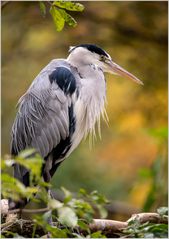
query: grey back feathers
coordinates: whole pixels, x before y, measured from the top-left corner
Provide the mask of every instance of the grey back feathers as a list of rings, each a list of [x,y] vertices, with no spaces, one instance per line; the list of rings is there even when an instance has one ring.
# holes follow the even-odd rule
[[[37,77],[26,93],[21,99],[19,103],[19,107],[18,112],[12,131],[12,141],[11,150],[12,154],[16,154],[27,147],[32,147],[36,148],[38,152],[43,156],[41,157],[46,157],[56,146],[61,140],[65,140],[69,133],[69,109],[72,103],[71,96],[76,90],[76,80],[71,72],[70,68],[68,64],[63,67],[59,65],[64,62],[55,60],[50,63]]]

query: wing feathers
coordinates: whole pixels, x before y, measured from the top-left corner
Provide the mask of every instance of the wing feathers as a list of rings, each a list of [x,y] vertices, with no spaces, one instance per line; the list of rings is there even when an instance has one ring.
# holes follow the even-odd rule
[[[54,138],[53,145],[53,147],[57,147],[56,146],[60,141],[61,139],[60,134],[58,128],[58,126],[57,126],[55,121],[53,120],[51,125],[50,130],[54,133],[50,135]]]
[[[60,135],[62,139],[65,139],[68,134],[68,132],[66,132],[66,130],[63,125],[59,117],[56,117],[55,121],[56,119],[55,123],[56,122],[55,126],[56,124],[59,131]]]
[[[19,101],[19,108],[17,116],[12,129],[12,144],[11,142],[12,153],[15,154],[27,147],[32,147],[36,148],[39,153],[44,157],[45,157],[58,145],[61,140],[65,140],[69,135],[70,131],[70,126],[69,107],[72,103],[73,98],[70,96],[75,92],[76,86],[76,81],[73,75],[69,69],[64,67],[59,67],[54,69],[51,74],[48,66],[48,71],[42,71],[34,81],[29,89],[28,89],[27,93],[22,96]]]
[[[47,155],[50,151],[49,150],[49,142],[45,133],[43,129],[41,131],[41,136],[40,137],[42,141],[44,146],[44,150],[45,152],[43,156],[43,157]]]

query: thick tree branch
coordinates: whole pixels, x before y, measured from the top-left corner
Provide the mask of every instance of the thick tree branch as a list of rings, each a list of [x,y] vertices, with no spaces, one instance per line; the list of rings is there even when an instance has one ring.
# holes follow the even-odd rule
[[[102,233],[110,234],[111,235],[115,233],[121,232],[127,227],[130,220],[133,219],[133,220],[137,219],[141,224],[146,222],[157,223],[161,223],[168,224],[168,219],[164,217],[162,217],[157,213],[139,213],[137,214],[133,214],[129,220],[124,222],[123,221],[119,221],[103,219],[94,219],[92,223],[88,226],[92,232],[98,231],[102,231]],[[3,199],[2,201],[1,199],[1,209],[2,215],[6,215],[9,217],[8,218],[7,222],[2,224],[1,226],[2,230],[2,233],[5,233],[7,231],[13,231],[19,233],[23,233],[23,228],[27,228],[27,235],[31,235],[32,231],[34,227],[34,224],[32,220],[26,220],[20,219],[19,221],[16,217],[16,214],[10,214],[16,212],[14,213],[21,211],[19,210],[8,211],[8,200]],[[30,213],[34,213],[45,212],[50,209],[48,208],[43,208],[39,209],[22,209],[23,212]],[[38,231],[42,236],[44,232],[43,228],[38,227]],[[57,223],[55,223],[55,226],[57,226]]]
[[[91,225],[90,223],[90,229],[92,232],[99,231],[112,233],[119,232],[121,231],[128,226],[128,223],[126,222],[118,221],[114,220],[100,219],[94,219],[94,221]]]
[[[161,223],[168,224],[168,219],[166,217],[162,217],[157,213],[138,213],[140,214],[136,214],[132,215],[132,216],[128,221],[132,219],[134,220],[137,219],[141,224],[146,222],[157,223]]]

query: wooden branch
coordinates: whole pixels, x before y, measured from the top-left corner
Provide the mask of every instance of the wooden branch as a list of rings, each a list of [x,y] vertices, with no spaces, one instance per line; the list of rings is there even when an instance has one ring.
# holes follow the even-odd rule
[[[124,229],[128,227],[128,222],[124,222],[112,220],[102,219],[94,219],[93,223],[89,224],[89,229],[90,227],[91,232],[102,231],[103,234],[110,235],[116,235],[116,233],[122,233]],[[16,232],[21,235],[26,235],[27,237],[31,237],[32,235],[33,230],[34,226],[34,222],[31,220],[25,220],[21,219],[19,220],[15,218],[13,222],[8,222],[1,225],[1,229],[3,236],[8,231]],[[137,218],[141,223],[149,221],[149,222],[160,223],[166,223],[167,225],[167,220],[159,218],[159,215],[155,213],[142,213],[133,216],[131,216],[135,218],[137,215]],[[36,229],[36,233],[40,235],[44,235],[45,233],[43,228],[39,226]],[[58,226],[58,224],[54,222],[54,226]],[[81,231],[80,227],[79,230]]]
[[[157,213],[138,213],[140,214],[136,214],[132,215],[132,216],[127,222],[132,219],[134,220],[136,219],[142,224],[146,222],[157,223],[161,223],[168,224],[168,219],[166,217],[162,217]]]
[[[157,223],[169,224],[168,223],[168,219],[165,217],[161,217],[159,214],[155,213],[138,213],[140,214],[135,214],[131,216],[131,218],[127,221],[125,222],[112,220],[102,219],[94,219],[94,221],[91,225],[90,223],[90,229],[93,231],[99,231],[97,230],[106,231],[119,232],[126,228],[128,226],[128,222],[133,219],[133,220],[136,219],[142,224],[146,222]]]
[[[100,219],[94,219],[94,222],[89,225],[90,229],[92,232],[99,231],[99,230],[103,232],[108,232],[112,233],[113,231],[113,233],[122,231],[122,230],[128,226],[128,223],[126,222],[118,221],[114,220]]]
[[[101,233],[111,234],[111,235],[115,233],[120,232],[128,225],[127,222],[121,222],[112,220],[108,220],[94,219],[94,221],[93,223],[89,225],[91,232],[94,232],[99,230],[103,232]],[[20,235],[23,235],[25,228],[26,230],[26,236],[31,238],[34,226],[34,222],[30,220],[26,220],[20,219],[21,220],[16,220],[12,223],[6,223],[2,224],[1,230],[3,235],[5,235],[5,232],[9,231],[16,232]],[[38,230],[38,234],[40,235],[44,235],[45,233],[43,228],[39,226],[38,226],[36,230]],[[58,226],[58,223],[54,223],[53,222],[54,226]],[[79,231],[83,231],[80,229],[79,227]]]
[[[157,223],[161,223],[168,224],[168,220],[166,217],[162,217],[157,213],[139,213],[137,214],[133,214],[129,220],[124,222],[125,221],[119,221],[103,219],[95,219],[94,218],[93,223],[89,224],[89,229],[90,227],[91,232],[100,231],[104,234],[104,232],[107,236],[107,234],[112,235],[123,231],[123,229],[127,228],[128,224],[130,220],[134,220],[136,219],[142,224],[146,222]],[[15,214],[11,214],[13,213],[20,212],[21,210],[18,209],[9,211],[8,204],[8,200],[3,199],[2,201],[1,199],[1,209],[2,215],[8,215],[8,220],[6,220],[6,223],[1,224],[2,232],[3,233],[7,232],[5,231],[10,231],[19,233],[19,234],[23,235],[23,228],[27,228],[27,232],[30,237],[34,227],[34,223],[32,220],[28,220],[18,219]],[[42,208],[38,209],[23,209],[22,208],[22,212],[31,213],[45,212],[49,210],[49,208]],[[44,232],[43,228],[42,228],[38,226],[38,234],[39,232],[42,236]],[[55,226],[57,226],[57,223],[54,223]]]

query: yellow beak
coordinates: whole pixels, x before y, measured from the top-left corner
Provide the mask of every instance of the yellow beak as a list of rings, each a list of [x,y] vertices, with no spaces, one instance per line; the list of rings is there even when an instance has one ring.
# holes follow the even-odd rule
[[[118,76],[122,76],[135,82],[139,84],[143,85],[143,82],[140,80],[135,76],[126,70],[122,68],[122,67],[110,60],[110,61],[107,62],[108,69],[107,67],[107,69],[110,73],[120,75]]]

